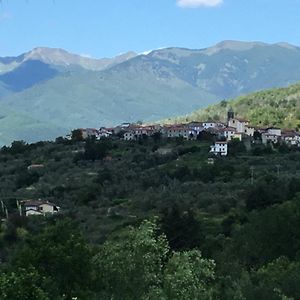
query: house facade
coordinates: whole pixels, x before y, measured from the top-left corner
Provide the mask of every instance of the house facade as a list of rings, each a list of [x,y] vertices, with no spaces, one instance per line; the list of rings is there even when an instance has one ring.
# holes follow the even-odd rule
[[[234,136],[236,133],[236,129],[232,127],[225,127],[227,128],[223,128],[219,129],[219,136],[220,138],[224,138],[228,141],[232,140]]]
[[[211,148],[210,152],[216,155],[227,156],[228,152],[228,146],[227,142],[223,141],[219,141],[221,142],[215,142],[215,144],[211,146]]]
[[[47,201],[37,200],[26,200],[21,202],[19,206],[20,212],[21,215],[28,216],[37,215],[44,216],[48,214],[54,214],[59,212],[60,211],[60,207],[55,204],[52,203]]]
[[[275,135],[276,136],[281,137],[282,133],[280,128],[274,127],[269,127],[271,128],[267,128],[267,133],[271,135]]]
[[[262,138],[262,143],[265,144],[269,143],[270,142],[275,144],[279,142],[279,138],[281,138],[277,135],[266,132],[264,132],[264,134],[263,132],[261,136]]]
[[[292,146],[299,146],[300,148],[300,133],[295,131],[286,131],[282,133],[282,140],[288,144]]]
[[[242,133],[246,133],[246,128],[249,124],[249,121],[245,119],[239,118],[232,118],[228,120],[228,127],[232,127],[236,129],[236,131]],[[254,131],[253,132],[254,134]]]
[[[182,137],[186,139],[187,139],[190,137],[191,131],[187,125],[182,125],[183,124],[179,125],[163,126],[162,132],[163,136],[170,138],[175,138]]]

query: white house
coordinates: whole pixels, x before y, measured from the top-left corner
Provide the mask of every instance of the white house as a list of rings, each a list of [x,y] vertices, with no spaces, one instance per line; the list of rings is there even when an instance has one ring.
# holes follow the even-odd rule
[[[92,137],[96,137],[97,139],[98,134],[98,130],[94,128],[87,128],[83,129],[79,129],[81,130],[82,137],[83,139],[87,139]]]
[[[152,136],[155,132],[159,131],[155,129],[157,127],[151,126],[139,126],[133,125],[126,129],[125,128],[124,139],[125,140],[136,140],[141,137],[146,136]]]
[[[223,141],[219,141],[221,142],[215,142],[215,144],[211,146],[211,148],[210,152],[216,155],[227,156],[228,152],[228,146],[227,142]]]
[[[105,128],[103,127],[102,126],[98,132],[97,138],[99,139],[103,138],[107,138],[111,136],[113,134],[113,130],[111,129]]]
[[[237,132],[246,133],[246,125],[247,127],[249,125],[249,121],[241,118],[232,118],[228,120],[228,127],[232,127],[236,129]]]
[[[133,130],[128,130],[130,131],[126,131],[124,134],[124,140],[129,141],[138,139],[137,138],[135,134],[135,131]]]
[[[203,122],[203,125],[204,129],[214,128],[218,127],[218,123],[211,121],[206,121],[208,122]]]
[[[271,142],[275,144],[278,143],[280,136],[266,132],[265,132],[263,133],[262,134],[262,143],[264,144],[268,144],[266,143]]]
[[[288,144],[292,145],[296,145],[300,146],[300,133],[295,131],[286,131],[282,133],[282,139]]]
[[[20,209],[21,214],[26,216],[39,215],[54,214],[59,212],[60,211],[60,207],[54,204],[47,201],[37,200],[24,200],[26,201],[21,201],[19,209]]]
[[[191,134],[196,135],[196,136],[200,134],[200,132],[201,132],[205,129],[202,122],[191,122],[187,124],[188,129],[189,127],[190,133]]]
[[[229,141],[233,138],[236,132],[236,129],[232,127],[225,127],[227,128],[223,128],[219,129],[219,133],[220,137],[224,137]]]
[[[169,138],[184,137],[182,138],[188,139],[190,136],[190,129],[185,125],[170,125],[172,126],[167,126],[163,127],[162,131],[163,135]]]
[[[280,137],[282,133],[280,128],[272,127],[268,128],[267,127],[267,132],[272,135],[276,135],[276,136]]]
[[[254,135],[255,129],[256,131],[255,127],[247,125],[246,127],[245,125],[245,129],[244,133],[249,136],[253,137]]]

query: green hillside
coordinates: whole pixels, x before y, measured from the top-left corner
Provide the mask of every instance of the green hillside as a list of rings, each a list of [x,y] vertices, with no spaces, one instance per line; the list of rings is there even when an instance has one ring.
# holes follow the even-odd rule
[[[80,300],[136,300],[140,299],[175,300],[277,300],[300,299],[299,279],[300,269],[299,245],[300,237],[300,149],[278,145],[273,147],[255,144],[247,151],[242,142],[230,142],[228,157],[215,158],[214,164],[208,164],[210,140],[189,141],[151,137],[139,141],[124,141],[112,138],[108,140],[79,142],[58,139],[54,142],[41,142],[29,145],[19,142],[0,150],[0,187],[1,193],[0,218],[5,218],[4,204],[8,212],[8,220],[3,220],[0,229],[0,300],[7,300]],[[40,199],[61,206],[61,213],[45,216],[20,217],[15,200]],[[169,154],[161,155],[157,149],[169,149]],[[39,164],[40,168],[27,168],[33,164]]]
[[[217,97],[199,89],[178,78],[168,78],[164,80],[157,79],[156,75],[151,72],[121,71],[101,73],[89,71],[78,71],[75,73],[65,74],[21,92],[3,98],[2,102],[16,112],[28,115],[42,123],[52,123],[63,129],[60,134],[64,134],[74,128],[83,127],[99,127],[103,125],[116,125],[125,121],[132,122],[139,120],[157,120],[171,115],[175,116],[182,112],[192,111],[201,106],[206,106],[217,101]],[[30,135],[25,140],[36,141],[43,138]],[[48,129],[53,138],[57,137],[57,132],[51,132],[52,128]],[[13,129],[18,131],[18,127],[11,123]]]
[[[287,88],[273,89],[259,92],[244,96],[239,97],[236,99],[228,101],[223,101],[216,105],[212,105],[205,109],[198,110],[186,116],[166,120],[166,123],[177,122],[183,122],[195,120],[208,120],[208,119],[225,121],[228,109],[231,107],[235,111],[237,116],[244,117],[250,120],[251,124],[261,126],[279,126],[283,128],[300,128],[300,84],[296,84]]]
[[[50,122],[43,122],[39,120],[34,118],[28,114],[17,112],[6,106],[7,105],[0,104],[0,145],[9,145],[12,141],[17,140],[33,140],[37,141],[42,138],[46,139],[52,139],[54,133],[58,137],[64,129]]]

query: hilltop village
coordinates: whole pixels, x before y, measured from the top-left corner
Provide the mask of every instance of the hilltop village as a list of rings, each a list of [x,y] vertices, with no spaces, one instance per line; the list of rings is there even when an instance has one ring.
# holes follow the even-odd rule
[[[242,118],[236,117],[234,112],[231,108],[227,114],[227,122],[206,121],[204,122],[192,122],[185,124],[157,125],[148,125],[125,123],[113,128],[100,127],[100,129],[90,128],[74,130],[71,135],[67,137],[71,139],[74,135],[78,135],[84,140],[93,137],[97,139],[107,138],[113,136],[129,141],[133,141],[153,136],[168,138],[179,138],[195,140],[204,138],[208,136],[213,137],[214,143],[211,147],[210,152],[216,155],[227,156],[228,152],[229,142],[233,140],[242,141],[249,141],[252,143],[259,143],[266,144],[271,143],[275,144],[280,143],[285,143],[291,146],[296,146],[300,147],[300,132],[293,130],[286,130],[276,127],[261,128],[256,126],[251,125],[250,121]]]

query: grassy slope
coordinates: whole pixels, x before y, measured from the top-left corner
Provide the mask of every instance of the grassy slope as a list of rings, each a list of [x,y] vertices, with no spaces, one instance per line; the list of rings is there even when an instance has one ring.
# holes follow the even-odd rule
[[[142,77],[134,74],[125,78],[119,73],[106,74],[91,72],[84,72],[79,74],[63,75],[32,88],[5,98],[1,101],[15,111],[29,115],[42,123],[54,123],[58,127],[68,130],[80,127],[98,127],[102,125],[115,125],[121,122],[143,120],[153,120],[166,117],[170,115],[176,116],[181,112],[187,113],[200,106],[204,106],[216,101],[217,98],[194,87],[176,78],[172,78],[165,81],[156,79],[152,74],[146,74]],[[53,137],[57,136],[57,132],[54,133]],[[182,101],[183,97],[187,101]]]
[[[201,109],[186,116],[166,120],[167,123],[176,122],[182,122],[196,120],[204,120],[211,119],[225,121],[229,107],[233,108],[237,116],[248,118],[253,125],[267,126],[272,125],[279,126],[285,128],[300,128],[300,84],[295,84],[287,88],[273,89],[259,92],[244,96],[238,97],[237,99],[229,101],[223,101],[216,105],[212,105],[205,109]]]
[[[32,117],[28,114],[20,113],[14,111],[2,104],[0,104],[0,145],[9,145],[12,141],[17,140],[25,140],[38,141],[42,139],[52,139],[55,133],[57,137],[61,133],[63,129],[57,126],[50,122],[42,122]]]

